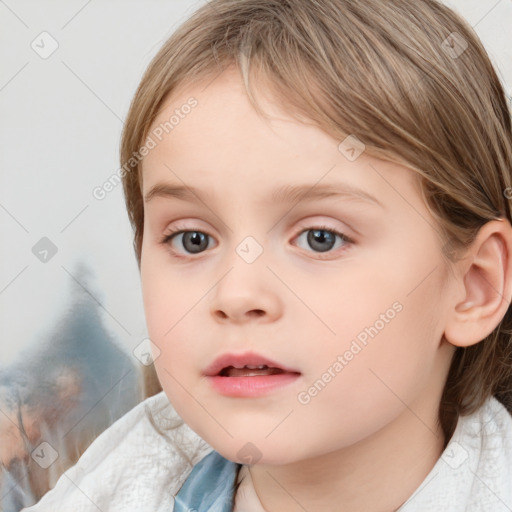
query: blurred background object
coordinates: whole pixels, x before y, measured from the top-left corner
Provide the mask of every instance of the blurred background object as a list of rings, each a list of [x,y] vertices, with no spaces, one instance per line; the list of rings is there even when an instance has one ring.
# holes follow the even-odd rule
[[[138,359],[140,345],[147,337],[139,274],[132,246],[132,234],[125,208],[121,185],[115,183],[120,166],[118,150],[123,121],[140,78],[157,49],[183,19],[200,4],[189,0],[108,1],[58,0],[47,2],[37,0],[0,1],[0,112],[0,240],[0,489],[0,512],[16,512],[38,500],[103,430],[144,398],[161,391],[151,363],[147,366]]]
[[[0,469],[0,484],[3,512],[14,512],[35,503],[48,489],[52,488],[61,474],[75,462],[95,437],[142,399],[144,392],[140,368],[105,328],[98,303],[80,285],[74,284],[68,306],[52,329],[41,335],[41,341],[35,346],[24,349],[16,360],[5,368],[0,368]],[[89,287],[86,267],[82,266],[73,273],[83,286]]]

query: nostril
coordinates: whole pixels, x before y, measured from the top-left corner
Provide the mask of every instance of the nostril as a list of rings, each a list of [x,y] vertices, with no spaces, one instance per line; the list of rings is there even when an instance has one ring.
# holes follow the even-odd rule
[[[246,312],[246,315],[257,318],[264,316],[266,314],[264,310],[258,309],[254,309]],[[227,314],[225,311],[221,310],[217,310],[215,313],[216,316],[221,319],[226,319],[230,317],[232,315]]]

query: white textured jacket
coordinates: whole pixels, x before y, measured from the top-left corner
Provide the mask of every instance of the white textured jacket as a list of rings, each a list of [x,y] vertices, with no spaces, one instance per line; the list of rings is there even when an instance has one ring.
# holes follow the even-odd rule
[[[214,450],[182,422],[170,404],[165,393],[161,392],[137,405],[95,439],[76,464],[62,475],[55,486],[34,506],[25,508],[23,512],[170,512],[174,510],[227,510],[202,503],[178,503],[174,498],[184,483],[190,484],[192,477],[187,479],[194,467]],[[423,482],[399,511],[404,512],[512,512],[512,417],[500,402],[492,398],[475,414],[460,418],[453,436],[444,452]],[[198,479],[203,477],[205,471],[198,471]],[[158,432],[154,425],[165,434]]]

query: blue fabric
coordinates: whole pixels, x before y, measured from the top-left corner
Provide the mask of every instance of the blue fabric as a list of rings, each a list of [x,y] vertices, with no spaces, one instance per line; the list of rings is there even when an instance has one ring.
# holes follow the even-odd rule
[[[234,488],[240,464],[227,460],[216,451],[212,451],[196,464],[174,499],[174,512],[231,512],[234,494]]]

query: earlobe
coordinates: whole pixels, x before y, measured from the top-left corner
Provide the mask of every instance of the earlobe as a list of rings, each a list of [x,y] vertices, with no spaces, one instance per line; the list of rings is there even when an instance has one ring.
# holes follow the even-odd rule
[[[459,282],[455,284],[460,288],[460,293],[451,306],[452,310],[448,316],[444,334],[445,339],[454,346],[465,347],[476,344],[486,338],[502,320],[510,304],[512,289],[512,227],[507,219],[500,219],[487,222],[480,230],[474,242],[467,251],[466,256],[460,263]]]

